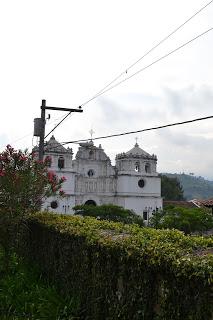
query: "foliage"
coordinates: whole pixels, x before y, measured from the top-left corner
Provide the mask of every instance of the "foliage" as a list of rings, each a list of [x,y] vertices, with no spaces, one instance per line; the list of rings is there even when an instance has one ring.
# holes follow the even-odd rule
[[[25,216],[30,214],[39,210],[44,199],[59,192],[60,195],[63,195],[62,184],[65,180],[65,177],[59,178],[52,172],[48,170],[48,166],[51,159],[47,158],[43,161],[38,161],[34,154],[29,154],[26,150],[25,152],[14,150],[9,144],[4,151],[0,153],[0,243],[3,247],[5,252],[4,257],[6,270],[7,268],[9,256],[9,252],[17,243],[19,226]]]
[[[184,200],[184,195],[183,197],[184,192],[182,187],[179,181],[176,177],[174,178],[168,177],[165,175],[161,174],[161,193],[162,197],[166,200],[174,200],[172,201]]]
[[[42,204],[42,200],[54,194],[58,191],[62,194],[61,185],[66,179],[63,177],[59,179],[53,172],[48,170],[48,165],[51,160],[48,156],[44,161],[38,161],[33,153],[29,154],[27,151],[23,152],[14,150],[11,146],[8,145],[5,150],[0,155],[0,211],[12,215],[23,215],[28,212],[35,212],[39,210]]]
[[[170,178],[174,178],[178,179],[178,180],[182,186],[184,191],[184,196],[187,200],[196,199],[208,199],[213,197],[213,181],[211,181],[207,180],[200,176],[199,177],[182,173],[183,174],[175,174],[165,173],[163,174]]]
[[[196,231],[204,231],[213,228],[213,216],[207,210],[199,208],[193,208],[173,207],[171,206],[163,211],[157,212],[154,214],[150,220],[150,226],[157,228],[167,228],[171,229],[174,228],[183,231],[188,234]]]
[[[111,222],[106,220],[100,221],[91,217],[57,215],[45,212],[28,219],[29,233],[23,232],[23,242],[22,255],[31,261],[36,262],[49,279],[53,279],[65,295],[75,296],[79,300],[82,319],[120,319],[124,320],[147,319],[207,320],[212,318],[213,254],[213,238],[184,236],[179,230],[157,230],[150,228],[142,228],[135,224],[127,224]]]
[[[0,318],[3,319],[55,319],[74,319],[74,311],[76,307],[74,299],[68,298],[62,298],[56,291],[54,287],[46,283],[41,277],[37,269],[28,265],[24,264],[22,260],[14,254],[10,256],[10,263],[6,273],[3,273],[0,282]],[[0,272],[2,272],[2,264],[3,252],[0,251]]]
[[[106,204],[98,206],[86,205],[79,205],[74,207],[75,214],[79,214],[83,216],[90,216],[98,218],[100,220],[107,220],[117,222],[121,222],[129,224],[135,223],[140,225],[141,226],[145,225],[144,224],[143,219],[138,215],[136,215],[133,211],[126,209],[122,207],[111,204]]]

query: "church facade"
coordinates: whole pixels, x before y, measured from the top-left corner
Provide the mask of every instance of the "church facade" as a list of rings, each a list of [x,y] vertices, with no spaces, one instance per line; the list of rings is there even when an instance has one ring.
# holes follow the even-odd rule
[[[45,156],[51,156],[51,165],[50,170],[52,170],[59,176],[66,176],[66,181],[63,185],[63,189],[67,195],[63,198],[56,197],[47,199],[43,206],[43,209],[72,215],[74,206],[84,204],[96,205],[109,204],[119,205],[127,209],[131,209],[136,213],[143,216],[144,220],[148,220],[152,213],[162,208],[161,187],[161,180],[156,170],[157,162],[157,156],[149,154],[140,148],[137,142],[131,150],[117,155],[115,161],[115,166],[112,166],[111,161],[104,151],[101,145],[95,146],[92,140],[85,143],[80,143],[75,159],[73,159],[73,154],[72,149],[64,147],[52,136],[45,146]]]

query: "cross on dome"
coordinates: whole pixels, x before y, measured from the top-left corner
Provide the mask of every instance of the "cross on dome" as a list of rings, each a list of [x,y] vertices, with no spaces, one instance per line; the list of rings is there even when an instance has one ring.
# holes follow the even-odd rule
[[[95,133],[92,128],[89,132],[91,137],[91,142],[92,140],[93,134]]]
[[[139,147],[138,142],[137,144],[138,140],[138,137],[135,137],[136,143],[135,142],[135,147]]]

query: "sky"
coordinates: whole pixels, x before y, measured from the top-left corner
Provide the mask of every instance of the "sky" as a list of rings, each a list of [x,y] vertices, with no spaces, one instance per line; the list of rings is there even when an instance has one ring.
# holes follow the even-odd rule
[[[106,0],[77,0],[39,0],[35,1],[23,0],[14,0],[6,1],[0,0],[0,49],[0,152],[9,144],[18,149],[30,149],[38,143],[37,137],[33,137],[33,120],[40,116],[41,99],[46,99],[48,106],[76,108],[92,97],[117,76],[124,72],[121,80],[143,68],[184,43],[212,27],[213,3],[204,10],[155,50],[130,69],[127,68],[208,2],[201,0],[151,0],[147,1],[143,0]],[[213,30],[185,47],[90,102],[83,107],[83,113],[74,113],[54,131],[55,138],[61,142],[90,138],[90,129],[94,131],[94,137],[131,131],[213,115]],[[97,141],[96,146],[100,143],[113,162],[117,153],[126,152],[134,146],[136,136],[141,149],[158,156],[158,172],[191,173],[213,180],[212,164],[213,160],[213,118],[191,124]],[[66,113],[52,110],[46,126],[46,134],[50,131]],[[69,146],[76,152],[79,145],[73,144]]]

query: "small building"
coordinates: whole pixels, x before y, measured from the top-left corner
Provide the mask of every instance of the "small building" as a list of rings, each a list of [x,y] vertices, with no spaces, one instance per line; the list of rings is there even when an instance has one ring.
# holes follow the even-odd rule
[[[52,136],[45,146],[45,156],[50,156],[52,160],[50,169],[54,171],[59,176],[66,176],[66,181],[63,185],[63,189],[67,195],[63,198],[56,197],[48,199],[44,204],[43,208],[57,212],[69,214],[73,213],[72,209],[75,205],[88,204],[93,205],[112,204],[121,206],[127,209],[131,209],[136,213],[142,216],[147,221],[152,213],[162,208],[161,187],[161,181],[156,169],[157,165],[157,157],[146,152],[139,147],[138,143],[130,150],[117,155],[115,161],[115,166],[112,165],[110,159],[104,151],[101,145],[95,146],[92,140],[79,144],[79,148],[74,159],[72,149],[64,147]]]
[[[206,208],[211,209],[212,215],[213,213],[213,199],[201,199],[203,200],[199,199],[201,200],[197,199],[194,199],[189,201],[194,204],[197,207],[202,208]]]

